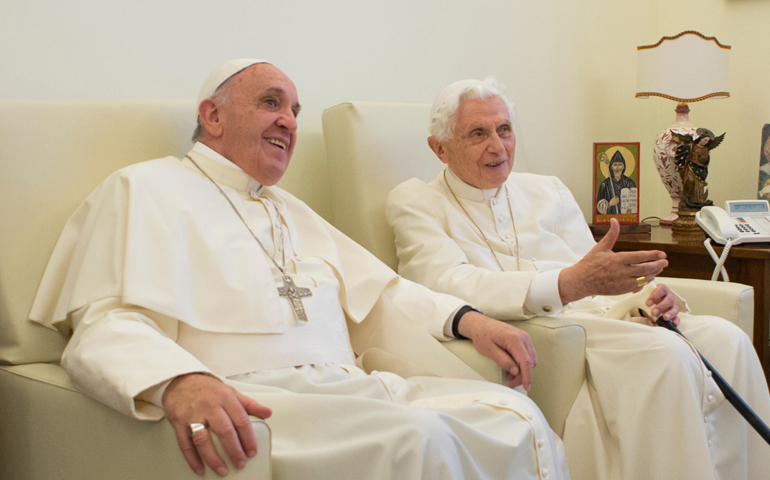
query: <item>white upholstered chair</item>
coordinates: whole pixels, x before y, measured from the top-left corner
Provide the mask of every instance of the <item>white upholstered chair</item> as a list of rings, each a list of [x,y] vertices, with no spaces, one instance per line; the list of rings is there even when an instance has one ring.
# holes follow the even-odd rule
[[[356,102],[340,104],[323,111],[323,130],[332,185],[332,201],[335,225],[394,269],[398,264],[393,233],[385,218],[385,204],[388,193],[397,185],[413,176],[429,182],[444,168],[427,145],[429,104]],[[581,326],[568,320],[544,317],[514,323],[531,335],[538,354],[538,365],[534,371],[530,396],[538,405],[557,434],[563,434],[565,420],[585,378],[585,334]],[[744,285],[671,278],[663,280],[687,299],[694,312],[721,316],[736,323],[751,335],[753,320],[753,288]],[[468,340],[454,340],[444,344],[489,381],[503,382],[503,372],[491,360],[476,353]]]
[[[0,478],[9,480],[82,479],[198,479],[181,456],[173,429],[168,422],[142,422],[124,415],[82,394],[58,364],[67,337],[26,320],[33,300],[52,249],[68,217],[97,184],[111,172],[130,163],[170,155],[183,155],[190,147],[190,136],[195,123],[195,100],[164,101],[55,102],[43,101],[0,101],[0,299]],[[262,420],[252,419],[259,444],[259,455],[239,471],[231,466],[229,478],[270,479],[270,430]],[[206,478],[220,478],[207,468]]]

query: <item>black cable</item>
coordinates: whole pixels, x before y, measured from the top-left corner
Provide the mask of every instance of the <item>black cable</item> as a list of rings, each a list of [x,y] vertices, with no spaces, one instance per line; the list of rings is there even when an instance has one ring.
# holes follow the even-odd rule
[[[770,429],[734,390],[709,363],[699,352],[698,354],[708,370],[712,373],[712,377],[726,398],[767,443],[770,444]],[[664,320],[661,315],[656,321],[657,325],[661,326],[675,332],[683,338],[687,339],[671,322]]]

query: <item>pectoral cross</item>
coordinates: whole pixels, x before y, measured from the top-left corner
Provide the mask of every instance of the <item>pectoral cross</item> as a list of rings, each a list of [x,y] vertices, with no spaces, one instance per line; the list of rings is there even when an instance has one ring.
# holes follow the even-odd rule
[[[284,286],[278,288],[279,295],[287,298],[290,302],[290,304],[298,321],[303,322],[307,322],[308,320],[301,298],[312,296],[312,292],[309,288],[297,287],[289,275],[284,274],[283,276]]]

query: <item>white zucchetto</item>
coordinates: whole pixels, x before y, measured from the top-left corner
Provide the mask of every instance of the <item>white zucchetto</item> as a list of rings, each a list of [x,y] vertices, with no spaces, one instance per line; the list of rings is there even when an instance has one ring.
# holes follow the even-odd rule
[[[223,84],[228,79],[237,73],[251,65],[270,62],[262,59],[242,58],[229,61],[215,69],[207,78],[200,91],[197,101],[198,107],[202,101],[211,97],[219,86]]]

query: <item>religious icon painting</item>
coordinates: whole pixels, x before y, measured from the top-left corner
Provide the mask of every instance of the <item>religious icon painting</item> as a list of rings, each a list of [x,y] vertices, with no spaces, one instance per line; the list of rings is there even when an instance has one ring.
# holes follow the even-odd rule
[[[770,124],[765,124],[762,130],[762,136],[760,156],[759,171],[758,194],[758,199],[765,199],[770,200]]]
[[[603,224],[609,224],[611,218],[615,218],[622,224],[639,224],[639,159],[640,143],[594,143],[594,172],[593,223],[598,225]]]

